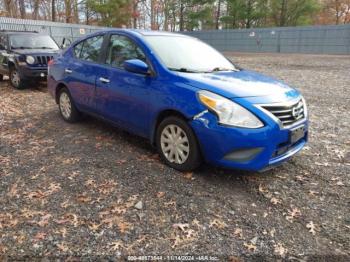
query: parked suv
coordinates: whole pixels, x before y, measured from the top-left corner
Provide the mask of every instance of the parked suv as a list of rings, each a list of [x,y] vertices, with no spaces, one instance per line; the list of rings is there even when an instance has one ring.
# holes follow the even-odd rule
[[[26,87],[27,83],[30,81],[46,80],[48,62],[56,55],[59,50],[59,46],[57,44],[50,36],[41,34],[37,32],[19,31],[6,31],[2,30],[0,33],[0,81],[3,80],[3,75],[8,75],[12,86],[18,89],[22,89]]]

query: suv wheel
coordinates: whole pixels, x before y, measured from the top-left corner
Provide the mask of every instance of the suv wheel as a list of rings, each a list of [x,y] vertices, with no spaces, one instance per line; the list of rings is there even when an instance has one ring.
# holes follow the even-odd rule
[[[10,71],[10,82],[13,87],[17,89],[23,89],[25,88],[25,84],[23,83],[23,79],[21,78],[19,73],[17,69],[15,68],[11,68]]]
[[[60,90],[58,100],[59,108],[62,118],[66,121],[72,123],[77,122],[80,118],[80,114],[76,107],[75,108],[74,102],[67,88],[64,88]]]
[[[157,148],[160,155],[162,159],[165,163],[171,167],[180,171],[189,171],[193,170],[199,166],[202,162],[201,155],[196,137],[191,128],[187,123],[187,122],[180,118],[175,116],[171,116],[163,120],[159,125],[157,129],[156,142]]]

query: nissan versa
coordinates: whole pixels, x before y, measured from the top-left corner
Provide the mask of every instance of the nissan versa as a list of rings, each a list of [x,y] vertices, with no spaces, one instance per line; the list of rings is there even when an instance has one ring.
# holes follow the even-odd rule
[[[163,161],[171,167],[183,171],[195,169],[203,161],[223,167],[251,170],[264,170],[281,163],[302,149],[307,141],[308,129],[308,119],[305,101],[298,91],[272,78],[250,71],[239,68],[210,46],[194,38],[183,35],[151,31],[121,30],[106,30],[88,36],[77,41],[49,63],[48,81],[49,91],[58,104],[63,119],[69,122],[76,122],[83,112],[103,119],[136,134],[148,138],[156,146]]]

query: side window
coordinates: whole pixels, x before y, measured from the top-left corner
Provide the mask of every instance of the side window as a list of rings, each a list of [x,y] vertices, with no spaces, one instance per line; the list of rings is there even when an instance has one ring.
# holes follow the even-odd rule
[[[142,50],[130,39],[127,37],[120,35],[111,35],[108,47],[106,62],[106,64],[108,64],[114,67],[121,68],[123,68],[123,62],[130,59],[139,59],[145,62],[146,62],[146,57]]]
[[[78,57],[79,58],[83,60],[95,62],[97,62],[99,57],[102,46],[104,36],[97,36],[89,38],[82,42],[82,48]],[[79,49],[78,45],[74,48],[74,52],[75,52],[79,53]],[[75,50],[75,49],[77,46],[77,50]]]
[[[84,42],[85,41],[81,42],[78,44],[74,46],[73,51],[76,58],[80,58],[81,51],[84,43]]]
[[[2,50],[6,49],[6,36],[4,35],[0,35],[0,50]]]

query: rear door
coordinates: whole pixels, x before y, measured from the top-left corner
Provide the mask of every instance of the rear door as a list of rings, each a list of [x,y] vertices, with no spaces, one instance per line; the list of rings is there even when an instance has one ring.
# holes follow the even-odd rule
[[[104,34],[100,34],[86,39],[79,43],[73,47],[73,56],[69,60],[64,69],[65,71],[65,81],[68,85],[69,89],[78,109],[94,113],[96,110],[95,91],[96,77],[99,73],[100,68],[99,66],[104,38]]]

